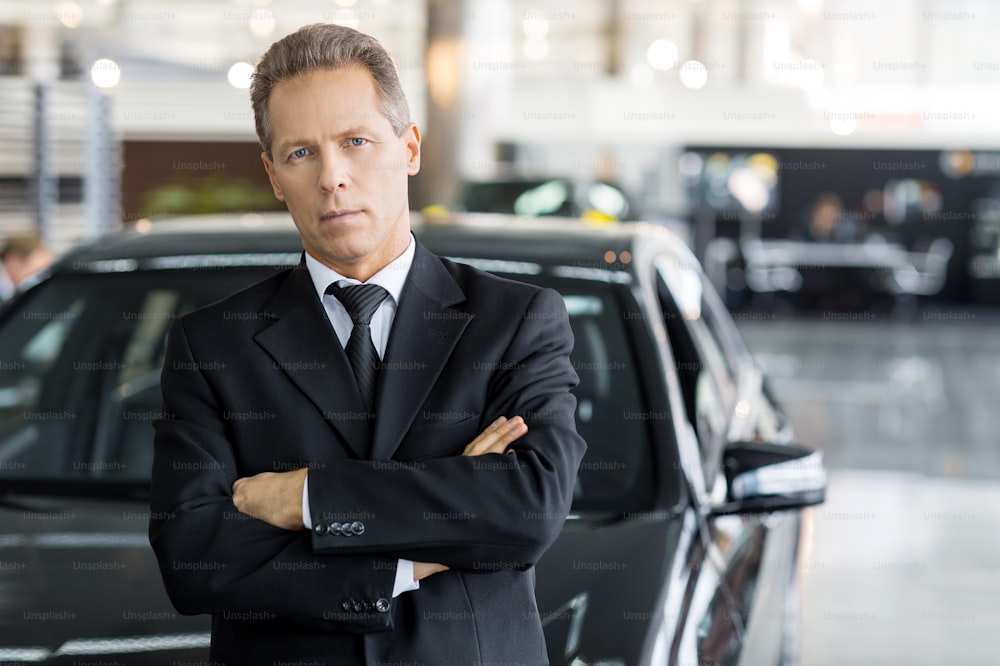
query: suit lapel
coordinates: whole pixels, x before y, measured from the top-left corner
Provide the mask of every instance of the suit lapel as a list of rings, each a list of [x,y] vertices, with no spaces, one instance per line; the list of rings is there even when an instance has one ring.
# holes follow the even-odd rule
[[[322,413],[324,417],[339,433],[357,457],[365,459],[371,457],[370,442],[371,433],[366,421],[362,417],[364,410],[351,367],[322,306],[304,263],[295,268],[262,310],[275,318],[274,322],[256,334],[255,340],[273,359],[276,364]]]
[[[405,435],[473,315],[455,306],[465,301],[465,295],[437,257],[417,243],[414,260],[400,299],[384,359],[375,398],[377,416],[374,431],[372,457],[377,460],[389,460]]]

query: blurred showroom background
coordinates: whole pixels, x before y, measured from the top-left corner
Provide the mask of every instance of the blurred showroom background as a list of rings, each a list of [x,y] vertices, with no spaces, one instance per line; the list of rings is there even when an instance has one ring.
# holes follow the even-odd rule
[[[393,54],[424,142],[423,171],[411,182],[413,208],[578,216],[595,225],[636,219],[670,227],[691,243],[788,411],[803,443],[822,449],[832,474],[827,504],[811,511],[801,562],[803,664],[1000,664],[1000,492],[999,417],[1000,359],[1000,5],[990,0],[333,0],[3,0],[0,11],[0,237],[36,229],[56,254],[108,232],[175,214],[278,210],[262,169],[246,87],[252,65],[272,41],[308,22],[341,22],[377,36]],[[839,246],[819,254],[809,244],[826,239]]]

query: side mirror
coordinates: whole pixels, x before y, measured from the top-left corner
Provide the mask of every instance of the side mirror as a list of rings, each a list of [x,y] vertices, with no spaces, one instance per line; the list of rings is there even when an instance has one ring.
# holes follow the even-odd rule
[[[739,442],[728,446],[723,453],[724,472],[727,482],[727,502],[710,509],[710,515],[719,515],[762,512],[795,509],[822,503],[825,499],[827,476],[821,453],[802,446],[774,444],[757,442]]]

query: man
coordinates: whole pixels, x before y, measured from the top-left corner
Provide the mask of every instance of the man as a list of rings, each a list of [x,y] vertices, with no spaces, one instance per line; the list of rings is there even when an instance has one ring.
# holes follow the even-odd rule
[[[25,279],[49,266],[53,260],[52,255],[44,245],[38,233],[15,234],[7,238],[0,250],[0,302],[10,299],[14,294],[19,286]]]
[[[171,330],[162,380],[164,418],[156,423],[150,534],[167,590],[179,612],[213,614],[211,658],[225,664],[543,664],[548,662],[535,599],[533,564],[556,538],[569,508],[576,472],[586,446],[575,431],[571,329],[559,294],[495,277],[433,256],[410,233],[407,179],[420,169],[420,133],[412,122],[391,58],[374,39],[343,26],[311,25],[273,44],[256,69],[251,94],[264,165],[277,198],[285,202],[303,241],[302,264],[177,321]]]
[[[817,242],[854,242],[857,238],[857,225],[845,217],[843,203],[840,197],[830,192],[823,192],[818,196],[810,210],[802,230],[798,235],[803,240]]]

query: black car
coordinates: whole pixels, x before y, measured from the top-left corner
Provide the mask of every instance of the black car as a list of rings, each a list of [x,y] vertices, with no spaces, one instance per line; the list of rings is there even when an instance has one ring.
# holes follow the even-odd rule
[[[826,476],[818,454],[792,444],[791,432],[723,307],[685,245],[665,230],[641,224],[595,229],[572,223],[526,223],[502,216],[469,217],[459,223],[416,225],[418,238],[433,251],[504,276],[555,288],[564,296],[575,336],[574,364],[579,374],[577,423],[589,447],[578,476],[572,513],[559,539],[537,565],[537,597],[552,664],[787,664],[794,656],[796,557],[800,540],[800,508],[823,501]],[[289,219],[241,218],[180,220],[149,225],[74,251],[0,313],[0,664],[59,663],[178,664],[206,659],[210,618],[180,616],[169,605],[147,537],[148,478],[152,457],[152,421],[160,416],[159,376],[166,332],[173,318],[300,261],[301,244]]]

